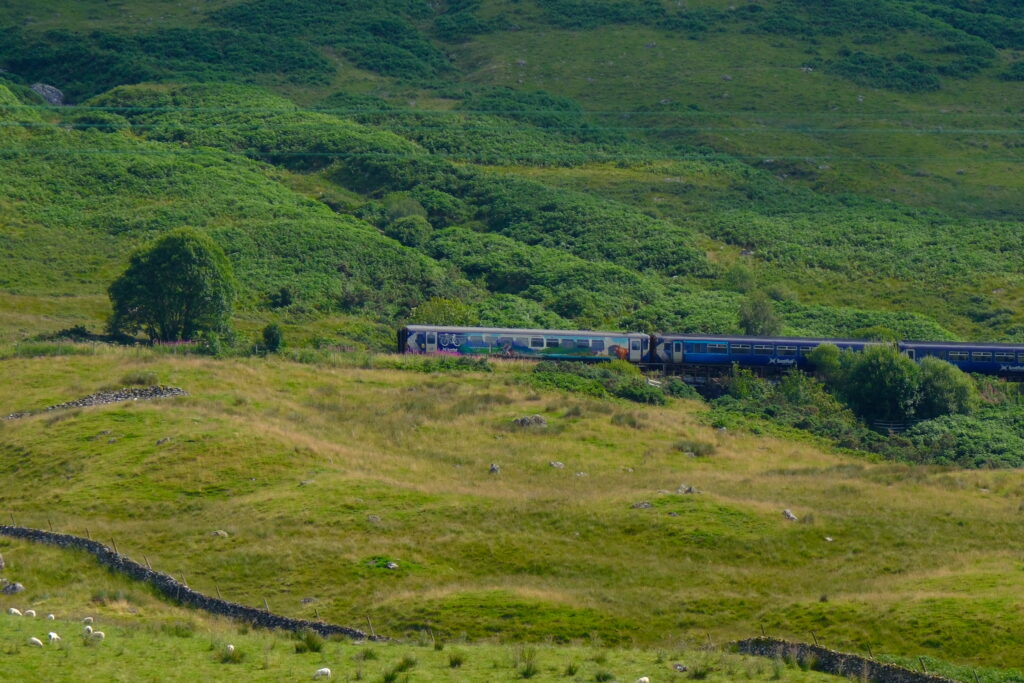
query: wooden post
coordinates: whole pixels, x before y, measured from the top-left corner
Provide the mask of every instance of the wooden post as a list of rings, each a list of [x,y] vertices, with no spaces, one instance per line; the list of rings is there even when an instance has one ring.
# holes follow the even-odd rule
[[[921,665],[923,673],[927,673],[927,669],[924,661],[922,656],[919,656],[919,661]]]
[[[112,537],[111,539],[112,541],[113,547],[115,554],[119,554],[118,551],[116,544],[116,540]]]
[[[980,683],[980,681],[977,673],[976,670],[972,670],[973,675],[975,683]]]
[[[13,513],[14,512],[10,512],[10,514],[11,522],[12,526],[17,526]]]
[[[183,571],[181,571],[182,584],[186,587],[188,587],[188,584],[187,579]]]
[[[818,646],[818,642],[815,634],[814,631],[811,631],[812,638],[814,641],[815,646]]]
[[[264,598],[265,611],[270,612],[269,606],[268,602],[266,598]]]
[[[221,593],[220,588],[219,590],[219,586],[216,581],[215,583],[215,587],[219,599],[223,599]]]
[[[871,649],[871,648],[869,644],[866,646],[870,658],[874,660],[874,656]]]
[[[52,522],[49,516],[47,518],[49,529],[52,533],[53,531],[53,529]]]
[[[317,608],[314,608],[315,615],[315,619],[320,620],[320,616]]]
[[[761,623],[760,626],[762,637],[766,637],[766,634],[765,629],[763,623]]]
[[[370,630],[371,636],[375,638],[375,634],[373,626],[369,616],[367,614],[366,618]]]
[[[86,527],[86,535],[89,540],[91,540],[91,535],[89,531],[88,527]],[[13,520],[13,517],[12,518]]]
[[[147,555],[144,554],[144,558],[148,569],[152,571],[152,567]]]

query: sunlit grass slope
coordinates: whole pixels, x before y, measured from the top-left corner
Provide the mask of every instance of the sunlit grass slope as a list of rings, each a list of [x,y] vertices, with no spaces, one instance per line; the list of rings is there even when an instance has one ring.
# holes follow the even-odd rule
[[[153,597],[143,586],[107,574],[82,554],[0,539],[8,570],[30,586],[24,594],[0,598],[0,668],[6,681],[132,681],[309,680],[320,667],[330,667],[333,681],[380,681],[396,670],[410,680],[480,683],[521,680],[526,677],[542,681],[591,681],[604,672],[613,680],[631,681],[640,676],[678,676],[670,666],[681,661],[710,681],[746,680],[823,681],[835,679],[787,664],[703,649],[680,639],[662,648],[611,648],[588,642],[571,645],[476,643],[447,639],[424,632],[417,638],[396,643],[361,643],[340,639],[305,638],[315,649],[299,652],[300,643],[292,634],[259,630],[167,605]],[[82,617],[94,617],[94,628],[106,634],[102,644],[82,638]],[[37,610],[37,618],[8,616],[7,606]],[[43,649],[27,645],[31,636],[46,642]],[[48,644],[49,630],[61,636],[59,643]],[[48,612],[55,615],[53,622],[43,618]]]
[[[649,409],[526,389],[513,366],[491,374],[435,375],[385,369],[301,365],[281,360],[220,361],[104,350],[94,355],[4,361],[3,412],[38,409],[115,385],[127,374],[155,372],[161,382],[186,389],[188,398],[47,413],[3,424],[1,506],[21,524],[113,539],[122,551],[166,571],[185,574],[193,587],[288,614],[362,626],[368,616],[378,632],[395,635],[427,629],[446,637],[573,641],[649,645],[710,636],[717,641],[760,633],[818,639],[840,648],[940,655],[948,659],[1005,666],[1020,659],[1018,608],[1022,473],[946,471],[829,454],[811,446],[713,430],[702,425],[696,403]],[[511,419],[535,412],[550,421],[545,430],[519,431]],[[715,453],[701,459],[684,455],[686,440],[711,444]],[[791,524],[780,513],[788,507],[802,520]],[[700,493],[678,494],[681,483]]]

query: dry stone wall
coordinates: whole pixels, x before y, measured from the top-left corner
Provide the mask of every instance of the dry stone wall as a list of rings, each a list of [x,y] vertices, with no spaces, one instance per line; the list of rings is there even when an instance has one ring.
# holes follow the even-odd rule
[[[151,569],[134,561],[99,542],[75,536],[16,526],[0,525],[0,534],[29,541],[67,548],[83,550],[95,556],[99,563],[111,570],[151,585],[169,599],[183,605],[251,624],[258,627],[296,631],[313,630],[324,636],[338,634],[361,640],[386,640],[379,636],[369,636],[364,632],[351,628],[322,622],[291,618],[202,594],[166,574]]]
[[[792,659],[802,666],[826,673],[879,683],[956,683],[951,679],[921,672],[917,672],[890,664],[882,663],[862,656],[837,652],[823,647],[771,638],[753,638],[736,643],[738,651],[744,654],[773,658]]]

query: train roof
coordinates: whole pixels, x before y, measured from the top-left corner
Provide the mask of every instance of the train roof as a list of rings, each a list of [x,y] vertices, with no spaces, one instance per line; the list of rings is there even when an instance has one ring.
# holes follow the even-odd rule
[[[924,347],[942,349],[961,349],[966,348],[971,349],[994,350],[1011,350],[1018,351],[1024,348],[1024,344],[1007,342],[963,342],[941,341],[903,341],[901,345],[911,348],[920,348]]]
[[[828,343],[833,344],[876,344],[885,343],[872,340],[858,339],[826,338],[800,337],[728,335],[689,333],[660,333],[653,335],[657,338],[676,340],[699,340],[734,341],[752,343],[791,344],[804,345]]]
[[[403,328],[412,331],[440,331],[470,333],[506,333],[512,335],[540,335],[575,336],[583,335],[590,336],[602,336],[649,337],[646,333],[614,331],[570,330],[510,328],[482,327],[456,326],[414,325],[407,325]]]

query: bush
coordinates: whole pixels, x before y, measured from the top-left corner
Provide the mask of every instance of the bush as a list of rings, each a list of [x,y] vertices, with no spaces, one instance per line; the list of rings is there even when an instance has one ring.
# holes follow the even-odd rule
[[[264,327],[262,333],[263,344],[267,352],[272,353],[277,353],[284,345],[284,336],[281,327],[275,323],[271,323]]]
[[[671,377],[664,381],[662,387],[664,393],[675,398],[692,399],[700,400],[701,396],[693,387],[687,384],[681,379],[677,377]]]
[[[322,651],[325,641],[321,635],[311,629],[307,629],[295,634],[296,643],[295,644],[295,652],[299,654],[309,652],[313,652],[317,653]]]
[[[674,446],[675,449],[683,453],[697,457],[704,457],[714,454],[716,450],[716,445],[700,441],[688,439],[684,439],[677,442]]]

